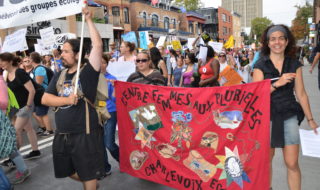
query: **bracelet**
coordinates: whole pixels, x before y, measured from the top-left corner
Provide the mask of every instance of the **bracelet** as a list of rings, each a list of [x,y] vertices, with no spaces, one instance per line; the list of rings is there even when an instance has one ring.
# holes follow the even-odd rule
[[[272,83],[271,85],[276,91],[278,87],[275,86],[275,83]]]
[[[313,119],[312,117],[311,119],[307,119],[308,122],[312,121]]]

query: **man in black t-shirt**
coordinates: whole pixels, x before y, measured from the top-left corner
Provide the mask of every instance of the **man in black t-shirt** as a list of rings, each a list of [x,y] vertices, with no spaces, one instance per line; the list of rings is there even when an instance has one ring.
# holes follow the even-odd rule
[[[319,62],[320,58],[320,45],[319,43],[315,49],[316,53],[316,54],[312,63],[312,65],[309,71],[312,75],[312,72],[314,68],[316,65],[317,63],[318,65],[318,87],[320,91],[320,66]]]
[[[53,144],[53,159],[55,175],[58,178],[69,177],[76,180],[80,180],[83,184],[86,190],[91,190],[96,189],[97,179],[105,175],[104,156],[105,151],[103,143],[103,132],[98,123],[98,117],[94,108],[89,105],[89,121],[90,133],[86,133],[86,110],[85,101],[81,98],[80,100],[74,93],[75,88],[72,82],[73,76],[76,76],[78,59],[81,55],[82,64],[86,62],[84,58],[85,51],[79,56],[80,41],[76,39],[71,39],[64,43],[62,51],[62,59],[67,70],[61,89],[58,91],[56,86],[61,73],[56,74],[50,83],[42,99],[42,104],[59,108],[55,114],[55,120],[57,128]],[[87,22],[92,43],[92,49],[89,58],[89,62],[84,65],[79,78],[79,88],[87,99],[94,103],[97,90],[98,78],[99,77],[102,53],[102,40],[91,18],[91,14],[87,8],[83,8],[83,13]]]

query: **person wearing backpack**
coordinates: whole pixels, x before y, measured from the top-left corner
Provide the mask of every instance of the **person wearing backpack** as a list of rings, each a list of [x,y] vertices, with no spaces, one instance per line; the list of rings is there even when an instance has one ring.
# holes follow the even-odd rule
[[[33,69],[31,78],[45,89],[48,87],[49,81],[49,76],[48,76],[51,70],[47,68],[42,65],[41,64],[42,59],[40,54],[36,52],[32,52],[30,55],[30,59],[34,69]],[[35,105],[33,116],[36,119],[40,126],[38,129],[37,133],[41,136],[48,136],[53,134],[53,130],[51,126],[51,122],[48,114],[49,108],[48,106],[40,105]]]
[[[67,70],[63,70],[54,76],[42,98],[42,104],[57,108],[55,114],[56,129],[52,146],[54,170],[56,178],[62,178],[69,177],[74,180],[82,182],[84,189],[89,190],[95,190],[97,186],[97,179],[102,177],[105,172],[105,165],[104,156],[105,150],[103,140],[103,128],[100,126],[97,112],[95,108],[87,104],[87,99],[91,102],[95,102],[100,72],[103,43],[99,33],[92,20],[92,15],[87,8],[83,8],[82,13],[84,14],[92,44],[92,48],[88,60],[85,60],[85,49],[80,56],[80,40],[76,39],[67,40],[63,45],[61,57]],[[79,85],[74,85],[73,80],[77,72],[78,59],[81,59],[81,71],[79,77]],[[57,89],[57,84],[60,77],[64,77],[63,87],[59,92]],[[75,90],[75,86],[79,86],[77,91],[77,95],[74,94]],[[64,76],[61,76],[63,71]],[[80,91],[82,94],[80,97]],[[89,114],[86,114],[88,110]]]
[[[32,151],[27,155],[29,159],[39,158],[41,154],[38,148],[37,137],[35,131],[32,126],[31,117],[34,105],[35,88],[29,75],[22,69],[18,68],[18,63],[20,62],[20,58],[17,57],[10,53],[2,53],[0,56],[0,67],[8,72],[7,81],[7,86],[11,89],[15,96],[19,105],[20,109],[16,114],[16,118],[14,122],[13,121],[16,131],[18,146],[18,150],[22,144],[22,132],[24,129],[27,133],[28,139],[31,145]]]

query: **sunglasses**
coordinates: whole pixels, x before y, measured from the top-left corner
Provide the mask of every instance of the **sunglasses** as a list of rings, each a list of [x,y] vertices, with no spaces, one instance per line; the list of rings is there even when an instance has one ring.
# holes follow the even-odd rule
[[[217,57],[227,57],[224,55],[220,55]]]
[[[149,60],[147,59],[136,59],[136,63],[143,62],[141,63],[145,63]]]

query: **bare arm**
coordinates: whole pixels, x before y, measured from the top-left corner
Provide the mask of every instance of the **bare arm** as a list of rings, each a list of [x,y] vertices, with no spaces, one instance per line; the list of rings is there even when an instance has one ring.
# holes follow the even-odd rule
[[[76,105],[78,100],[77,95],[73,94],[73,93],[68,96],[69,97],[64,97],[56,96],[52,94],[48,93],[44,93],[44,94],[41,100],[41,103],[47,106],[58,107],[68,105]]]
[[[309,126],[313,129],[315,133],[317,133],[316,129],[318,126],[314,120],[312,114],[310,107],[309,100],[305,90],[303,80],[302,73],[302,69],[301,67],[297,69],[295,81],[295,87],[294,87],[297,98],[301,105],[308,122]]]
[[[24,86],[27,90],[29,92],[27,101],[27,105],[29,106],[33,104],[35,93],[35,89],[30,79],[29,81],[24,84]]]
[[[43,82],[44,81],[44,77],[42,76],[36,76],[35,79],[36,82],[41,85]]]
[[[100,71],[102,56],[102,40],[99,33],[92,20],[92,16],[88,9],[89,8],[83,8],[83,13],[85,16],[86,21],[88,26],[90,36],[92,44],[92,47],[91,52],[89,58],[90,63],[94,69],[94,70],[99,71]]]
[[[315,57],[313,61],[312,65],[309,71],[311,74],[314,68],[318,62],[320,57],[320,53],[318,52]]]
[[[168,71],[165,63],[162,59],[159,64],[160,64],[160,67],[163,73],[163,77],[166,78],[168,78]]]
[[[218,61],[215,59],[210,63],[209,63],[212,69],[213,69],[214,75],[214,76],[204,80],[202,80],[199,82],[199,86],[206,86],[208,84],[214,83],[213,82],[218,80],[219,78],[220,65]]]

